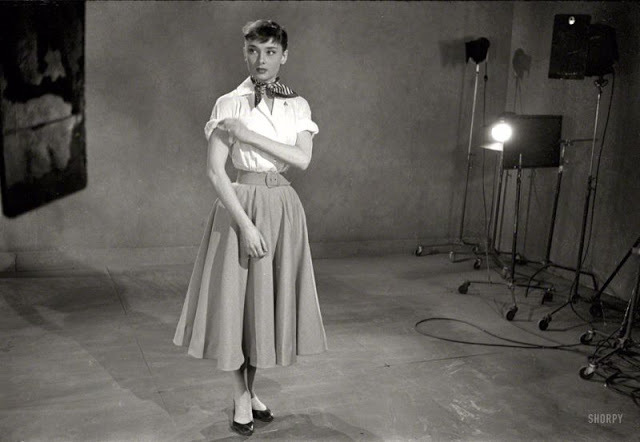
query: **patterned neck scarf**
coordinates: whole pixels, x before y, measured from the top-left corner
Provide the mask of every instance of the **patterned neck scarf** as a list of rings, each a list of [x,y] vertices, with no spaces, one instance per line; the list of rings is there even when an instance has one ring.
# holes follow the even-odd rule
[[[263,83],[251,78],[255,88],[255,106],[257,106],[265,95],[269,98],[279,97],[284,98],[288,98],[297,97],[298,94],[283,84],[279,83],[279,77],[277,77],[275,82],[269,83]]]

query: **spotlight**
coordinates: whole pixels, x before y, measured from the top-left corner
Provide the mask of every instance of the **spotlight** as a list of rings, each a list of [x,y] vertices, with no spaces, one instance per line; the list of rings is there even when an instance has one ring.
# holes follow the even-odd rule
[[[484,128],[482,132],[482,140],[480,146],[482,148],[497,151],[503,151],[504,143],[510,140],[513,133],[512,127],[504,119],[500,119],[495,123],[490,126]]]
[[[503,143],[509,140],[513,133],[512,127],[503,120],[501,120],[491,127],[491,135],[494,140],[498,142]]]

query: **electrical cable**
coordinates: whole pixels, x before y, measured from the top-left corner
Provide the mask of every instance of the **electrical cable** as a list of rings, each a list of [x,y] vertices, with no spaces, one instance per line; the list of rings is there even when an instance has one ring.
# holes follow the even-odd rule
[[[515,348],[542,349],[566,349],[583,345],[584,344],[562,344],[550,346],[535,344],[527,342],[510,339],[495,334],[479,326],[467,321],[454,318],[442,317],[434,317],[423,319],[417,322],[414,327],[418,333],[425,336],[449,342],[473,345],[479,345],[492,347]],[[476,329],[490,336],[500,340],[512,343],[513,344],[502,344],[483,342],[478,342],[461,340],[434,335],[423,331],[419,330],[419,325],[432,321],[450,321],[464,324]]]

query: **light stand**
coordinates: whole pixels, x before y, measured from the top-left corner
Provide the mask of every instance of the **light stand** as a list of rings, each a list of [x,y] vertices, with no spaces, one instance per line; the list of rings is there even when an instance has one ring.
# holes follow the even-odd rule
[[[594,296],[591,301],[592,305],[590,308],[590,313],[595,317],[603,317],[603,312],[601,300],[601,296],[628,259],[632,255],[634,248],[640,247],[640,237],[638,237],[633,245],[631,249],[628,250],[626,254],[618,265]]]
[[[630,257],[634,254],[638,255],[638,249],[640,246],[640,237],[638,237],[626,254],[595,295],[592,301],[592,305],[590,309],[592,316],[602,316],[602,309],[600,297]],[[604,334],[592,328],[581,336],[580,340],[582,344],[588,344],[596,333],[602,335]],[[594,308],[600,313],[594,312]]]
[[[518,310],[517,303],[515,296],[515,287],[531,287],[527,284],[516,282],[516,271],[517,255],[516,251],[517,245],[519,226],[519,211],[521,191],[522,175],[522,154],[520,154],[518,164],[516,178],[516,191],[514,207],[513,228],[513,232],[511,248],[511,257],[510,266],[507,272],[506,282],[502,282],[496,283],[490,280],[478,280],[474,281],[468,280],[464,281],[458,288],[459,294],[467,294],[470,284],[501,284],[506,285],[509,290],[511,296],[512,304],[505,314],[505,318],[510,321],[514,319],[515,315]],[[500,173],[503,173],[501,168]]]
[[[479,251],[479,245],[476,243],[466,242],[464,239],[464,227],[466,212],[467,200],[470,176],[473,162],[472,146],[473,140],[473,132],[477,99],[478,82],[480,70],[480,61],[476,61],[474,86],[469,134],[467,153],[467,161],[465,181],[462,203],[462,209],[461,216],[457,238],[453,241],[454,245],[472,246],[472,252],[475,256]],[[418,245],[415,252],[416,257],[423,255],[423,249],[422,245]],[[451,262],[456,262],[456,255],[454,250],[449,251],[449,258]],[[480,269],[480,258],[475,258],[474,268]]]
[[[492,213],[493,229],[492,235],[487,238],[487,250],[491,255],[499,266],[502,268],[505,276],[508,269],[499,258],[499,253],[496,247],[497,230],[498,222],[498,218],[500,214],[500,206],[503,186],[504,166],[504,150],[501,150],[499,160],[498,171],[497,186],[494,190],[495,207],[492,207]]]
[[[473,156],[472,154],[473,131],[475,116],[475,112],[477,99],[477,95],[479,72],[479,63],[476,63],[475,73],[474,89],[471,116],[471,120],[469,134],[467,154],[467,163],[465,183],[463,196],[462,211],[459,228],[458,239],[457,237],[458,243],[468,245],[475,245],[465,243],[463,236],[468,192],[469,182]]]
[[[640,250],[637,246],[640,240],[639,238],[625,258],[625,262],[630,255],[634,255],[639,264],[635,286],[625,312],[624,317],[619,328],[613,333],[609,335],[598,344],[595,351],[588,359],[588,365],[581,368],[579,373],[581,378],[586,379],[590,379],[599,367],[608,364],[610,359],[614,356],[620,356],[623,360],[627,357],[632,358],[637,358],[639,352],[632,350],[639,345],[632,340],[632,332],[635,318],[638,308],[640,285]],[[615,381],[624,379],[624,375],[621,370],[616,370],[614,374],[606,378],[605,385],[612,385]],[[589,332],[581,337],[581,342],[585,343],[590,341],[593,332]],[[603,355],[598,355],[601,350],[605,350]]]
[[[472,150],[474,124],[477,99],[478,83],[480,68],[480,63],[486,60],[490,43],[487,38],[482,37],[472,41],[465,42],[466,63],[471,58],[475,63],[475,75],[473,96],[467,153],[467,162],[465,182],[462,205],[462,210],[459,229],[458,236],[452,243],[456,245],[473,246],[472,251],[476,257],[474,266],[477,270],[480,265],[480,260],[477,256],[479,249],[479,244],[464,241],[464,227],[466,211],[469,183],[473,157]],[[418,245],[415,251],[415,256],[420,256],[424,253],[422,245]],[[455,262],[455,253],[452,249],[449,254],[450,261]],[[485,83],[489,77],[485,74]]]
[[[583,139],[561,140],[560,145],[560,156],[553,204],[551,221],[547,241],[547,245],[544,260],[538,263],[543,266],[535,271],[530,278],[531,281],[540,273],[551,267],[559,268],[565,270],[570,270],[576,272],[575,268],[558,264],[551,261],[550,256],[552,247],[560,193],[564,168],[564,163],[565,151],[567,147],[571,147],[574,143],[578,142],[593,141],[589,138]],[[591,277],[594,290],[598,290],[597,282],[594,273],[581,269],[580,273]],[[542,299],[542,303],[553,300],[553,294],[548,291]],[[524,296],[528,297],[528,288]]]
[[[467,162],[465,183],[463,195],[462,210],[458,236],[454,242],[454,244],[466,246],[473,246],[472,251],[476,255],[479,250],[478,244],[465,241],[463,236],[464,232],[464,226],[467,202],[468,190],[473,157],[472,151],[473,131],[477,98],[478,81],[480,69],[480,64],[476,62],[475,71],[475,77],[471,116],[467,154]],[[421,256],[423,253],[423,245],[418,245],[415,252],[415,256]],[[455,262],[455,253],[452,249],[449,253],[449,258],[451,262]],[[479,268],[479,261],[477,258],[474,267]]]
[[[592,196],[596,189],[596,178],[593,174],[593,168],[597,135],[598,120],[600,104],[603,88],[609,82],[602,76],[593,82],[598,90],[593,135],[589,171],[587,182],[587,188],[583,212],[582,222],[574,280],[566,302],[539,320],[538,324],[539,330],[546,330],[554,314],[577,301],[579,297],[578,293],[580,276],[582,274],[583,256],[589,212],[590,212]]]
[[[499,152],[500,152],[498,164],[498,168],[496,172],[497,186],[494,184],[491,212],[492,216],[489,221],[489,227],[490,229],[493,222],[493,230],[491,235],[487,229],[487,235],[486,242],[487,246],[485,251],[487,258],[491,257],[496,265],[501,266],[503,278],[507,278],[509,269],[509,267],[503,263],[500,257],[500,252],[497,250],[496,245],[498,218],[500,215],[504,172],[504,143],[502,143]],[[474,263],[474,268],[478,269],[481,266],[479,262]],[[491,148],[488,150],[497,150],[492,148]],[[504,211],[502,213],[504,216]]]

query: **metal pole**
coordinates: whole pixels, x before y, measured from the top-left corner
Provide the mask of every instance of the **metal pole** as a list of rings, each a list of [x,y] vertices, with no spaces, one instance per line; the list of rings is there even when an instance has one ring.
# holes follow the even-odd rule
[[[498,219],[500,212],[500,202],[502,195],[503,174],[504,172],[503,168],[504,162],[504,149],[500,153],[499,165],[498,170],[499,176],[498,180],[497,195],[494,216],[493,234],[491,238],[491,248],[496,250],[496,246]]]
[[[559,196],[561,187],[563,173],[564,169],[564,165],[565,147],[569,142],[565,141],[561,141],[560,148],[560,163],[558,169],[557,180],[552,213],[551,222],[548,238],[547,247],[544,260],[543,265],[545,265],[550,262],[550,256],[552,245],[559,200]]]
[[[515,281],[515,272],[517,249],[518,228],[519,224],[519,213],[520,199],[521,185],[522,163],[522,154],[520,154],[517,172],[514,217],[513,237],[512,242],[511,270],[510,278],[512,285]]]
[[[594,122],[594,128],[592,140],[592,145],[588,179],[587,180],[587,190],[584,207],[578,254],[577,259],[576,271],[571,293],[570,300],[575,300],[578,295],[578,289],[582,265],[583,256],[588,216],[591,202],[591,197],[592,193],[595,189],[596,183],[595,177],[592,176],[598,122],[598,118],[600,103],[602,92],[602,87],[606,84],[606,80],[602,78],[595,81],[598,90],[596,110]]]
[[[478,84],[479,68],[479,64],[476,64],[474,89],[470,128],[468,146],[467,163],[467,167],[463,199],[462,211],[460,223],[458,241],[463,242],[464,223],[465,219],[466,205],[469,181],[472,162],[472,155],[471,151],[472,145],[472,139],[474,122],[476,103]]]

